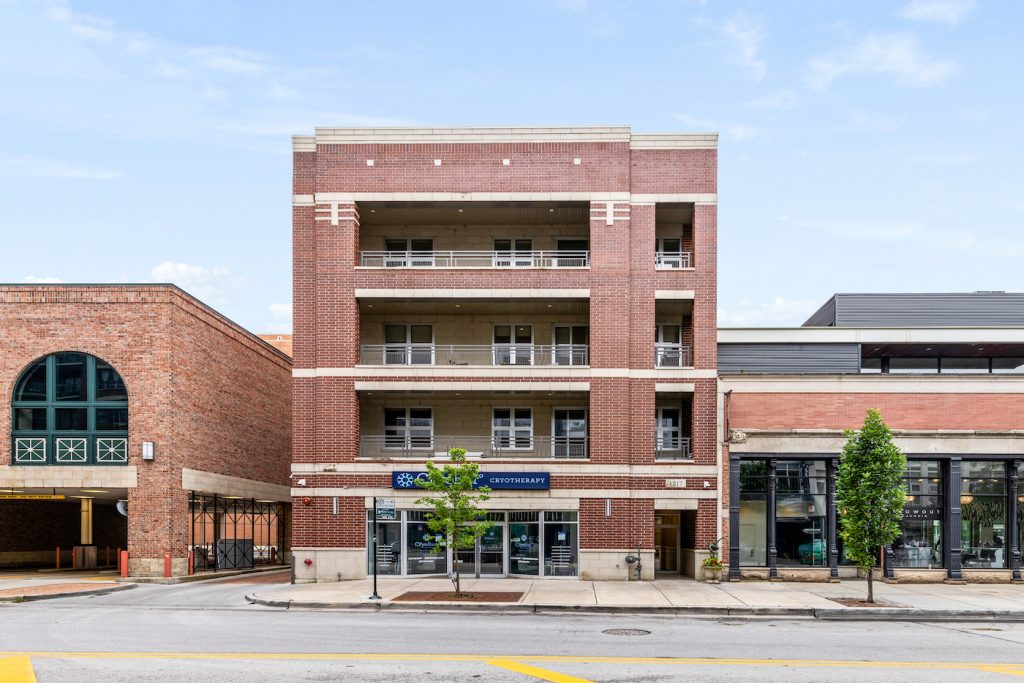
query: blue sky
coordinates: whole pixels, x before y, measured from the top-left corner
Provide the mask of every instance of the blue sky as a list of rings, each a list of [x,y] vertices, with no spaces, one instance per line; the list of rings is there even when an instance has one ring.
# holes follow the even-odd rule
[[[678,2],[573,0],[502,2],[39,2],[0,2],[0,282],[174,281],[255,332],[290,330],[290,136],[319,126],[628,124],[640,132],[720,130],[719,303],[721,325],[797,325],[834,291],[937,291],[1020,290],[1024,257],[1023,131],[1024,3],[988,0],[911,0],[888,2]]]

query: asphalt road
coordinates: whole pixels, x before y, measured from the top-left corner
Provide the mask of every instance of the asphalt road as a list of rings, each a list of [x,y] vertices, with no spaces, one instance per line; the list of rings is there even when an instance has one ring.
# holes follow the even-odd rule
[[[246,604],[244,594],[256,587],[249,583],[233,581],[170,586],[147,586],[104,596],[0,605],[0,681],[227,681],[538,681],[681,681],[699,677],[705,681],[970,681],[1003,680],[1024,676],[1024,623],[937,624],[716,619],[614,615],[457,614],[406,612],[353,612],[273,609]],[[610,635],[608,629],[647,630],[647,635]]]

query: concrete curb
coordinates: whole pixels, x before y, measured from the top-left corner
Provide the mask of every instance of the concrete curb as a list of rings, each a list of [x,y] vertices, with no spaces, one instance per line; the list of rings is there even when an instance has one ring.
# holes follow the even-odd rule
[[[906,608],[854,608],[768,607],[688,607],[588,605],[532,605],[500,603],[379,602],[323,602],[280,600],[265,598],[253,593],[244,596],[248,602],[266,607],[283,608],[411,612],[468,612],[542,614],[570,613],[656,615],[661,616],[759,618],[768,617],[813,619],[839,621],[1024,621],[1024,611],[974,610],[933,610]]]
[[[125,584],[104,587],[93,590],[80,591],[40,595],[34,595],[12,596],[0,597],[0,602],[16,603],[72,597],[95,596],[132,589],[136,587],[134,584]]]
[[[129,584],[145,584],[170,585],[231,578],[248,575],[279,571],[291,570],[290,565],[274,565],[272,566],[260,567],[251,569],[226,571],[209,574],[205,573],[166,578],[162,577],[131,577],[123,578],[119,577],[114,580],[118,583]]]

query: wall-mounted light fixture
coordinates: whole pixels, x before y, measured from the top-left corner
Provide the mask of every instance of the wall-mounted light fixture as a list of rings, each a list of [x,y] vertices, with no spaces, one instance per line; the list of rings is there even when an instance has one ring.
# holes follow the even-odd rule
[[[145,461],[150,461],[154,460],[155,454],[155,446],[154,442],[142,442],[142,459]]]

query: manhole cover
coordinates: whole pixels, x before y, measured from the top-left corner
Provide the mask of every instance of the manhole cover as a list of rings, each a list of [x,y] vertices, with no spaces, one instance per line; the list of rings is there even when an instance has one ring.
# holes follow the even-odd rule
[[[640,636],[649,635],[651,632],[647,630],[639,629],[609,629],[601,631],[604,634],[618,636]]]

